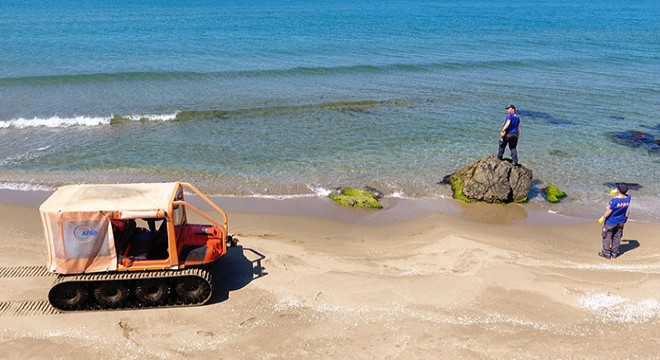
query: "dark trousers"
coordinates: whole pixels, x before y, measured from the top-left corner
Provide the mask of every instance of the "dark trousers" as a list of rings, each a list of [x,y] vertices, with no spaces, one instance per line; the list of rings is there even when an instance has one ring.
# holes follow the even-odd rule
[[[514,164],[517,164],[518,162],[517,150],[518,136],[517,134],[507,134],[503,136],[499,143],[499,147],[497,157],[502,159],[505,149],[508,145],[510,150],[512,159]]]
[[[620,224],[612,225],[605,224],[602,229],[603,248],[602,253],[606,256],[618,256],[623,232],[624,224]]]

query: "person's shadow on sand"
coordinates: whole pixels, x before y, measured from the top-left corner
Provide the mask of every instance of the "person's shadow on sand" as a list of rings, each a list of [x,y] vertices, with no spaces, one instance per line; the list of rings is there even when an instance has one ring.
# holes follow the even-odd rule
[[[255,279],[267,275],[262,265],[262,261],[266,256],[254,250],[239,245],[228,249],[226,254],[212,265],[214,294],[210,302],[210,304],[226,301],[229,297],[229,292],[241,289]]]
[[[622,242],[619,248],[620,253],[619,257],[620,256],[627,252],[639,247],[640,245],[639,241],[635,240],[622,240]]]

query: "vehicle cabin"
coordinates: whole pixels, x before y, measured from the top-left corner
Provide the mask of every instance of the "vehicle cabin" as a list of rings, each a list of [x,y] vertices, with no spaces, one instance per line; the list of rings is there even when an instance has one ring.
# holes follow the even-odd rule
[[[117,271],[132,271],[182,269],[188,266],[207,264],[227,253],[227,214],[193,186],[183,182],[164,183],[70,185],[59,188],[39,207],[48,251],[48,271],[60,274],[75,274]],[[185,200],[184,191],[196,195],[214,211],[213,217],[202,211]],[[211,225],[189,224],[187,211],[193,211]]]

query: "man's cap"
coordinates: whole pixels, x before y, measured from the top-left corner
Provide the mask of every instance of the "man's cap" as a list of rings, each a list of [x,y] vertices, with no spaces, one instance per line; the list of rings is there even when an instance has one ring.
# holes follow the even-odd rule
[[[617,189],[620,193],[625,194],[628,192],[629,188],[627,184],[623,183],[619,183],[618,185],[617,183]]]
[[[515,110],[516,110],[516,108],[513,104],[509,104],[505,109],[507,109],[507,110],[511,108]]]

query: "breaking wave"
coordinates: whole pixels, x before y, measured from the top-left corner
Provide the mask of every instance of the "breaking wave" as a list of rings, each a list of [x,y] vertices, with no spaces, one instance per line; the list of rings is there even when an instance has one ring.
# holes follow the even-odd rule
[[[58,128],[62,127],[83,126],[91,126],[106,125],[110,123],[110,117],[98,117],[78,116],[66,118],[66,117],[53,116],[48,118],[40,118],[36,117],[32,119],[21,118],[3,121],[0,121],[0,128],[16,128],[20,129],[24,128],[41,127]]]
[[[11,129],[20,129],[40,127],[55,128],[63,128],[83,126],[97,126],[108,125],[128,121],[166,121],[175,120],[178,112],[171,114],[149,114],[145,115],[107,116],[84,116],[62,117],[56,116],[44,118],[35,117],[31,119],[19,118],[10,120],[0,121],[0,128]]]
[[[261,116],[291,115],[314,111],[330,111],[364,113],[382,106],[400,106],[406,104],[401,100],[387,100],[383,101],[371,100],[360,100],[358,101],[328,102],[324,103],[299,105],[262,107],[248,108],[232,110],[185,110],[162,114],[141,114],[98,116],[82,116],[64,117],[54,116],[45,118],[37,117],[30,119],[22,118],[0,121],[0,129],[20,129],[40,127],[57,128],[64,128],[80,126],[92,126],[113,125],[130,122],[152,122],[175,121],[185,121],[199,119],[220,119]]]

